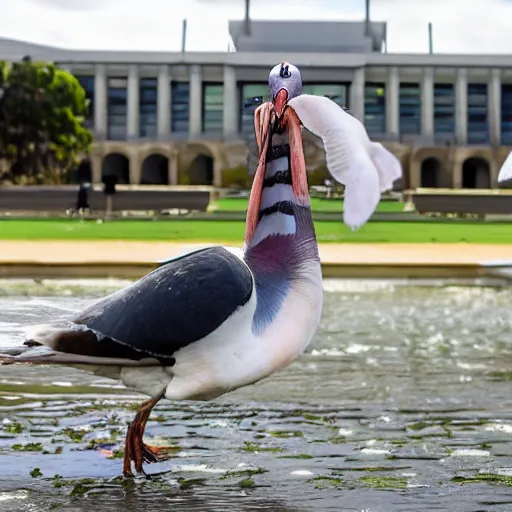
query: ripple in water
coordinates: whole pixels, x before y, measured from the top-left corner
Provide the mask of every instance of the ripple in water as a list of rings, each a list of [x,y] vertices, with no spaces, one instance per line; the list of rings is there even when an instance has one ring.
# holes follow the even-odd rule
[[[210,403],[160,403],[148,424],[147,435],[153,444],[172,445],[168,461],[147,467],[156,476],[150,481],[125,482],[119,477],[125,429],[142,397],[116,383],[71,368],[4,366],[0,370],[0,510],[49,510],[69,510],[69,503],[84,508],[93,503],[103,511],[124,509],[203,511],[208,510],[337,511],[512,510],[512,400],[510,396],[512,369],[511,289],[477,286],[410,286],[387,282],[327,281],[322,325],[307,353],[281,373]],[[22,324],[63,316],[125,283],[52,283],[28,285],[21,294],[3,284],[0,300],[0,345],[22,342]]]

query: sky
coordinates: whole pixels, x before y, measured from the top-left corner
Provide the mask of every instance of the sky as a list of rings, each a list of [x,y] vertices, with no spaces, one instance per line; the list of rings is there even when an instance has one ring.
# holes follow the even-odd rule
[[[71,49],[99,49],[153,51],[179,51],[181,44],[182,18],[188,19],[187,51],[225,51],[228,46],[227,19],[243,19],[245,0],[0,0],[0,37],[10,38]],[[441,53],[512,53],[512,0],[371,0],[371,20],[388,22],[388,53],[423,53],[428,51],[428,22],[433,22],[434,51]],[[364,20],[365,0],[251,0],[251,18],[256,19],[291,20],[297,19],[326,20]]]

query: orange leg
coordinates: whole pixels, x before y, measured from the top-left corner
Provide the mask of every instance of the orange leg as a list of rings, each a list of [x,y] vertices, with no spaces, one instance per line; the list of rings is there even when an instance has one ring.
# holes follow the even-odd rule
[[[151,412],[155,406],[164,396],[164,391],[161,394],[141,404],[133,422],[129,425],[125,442],[125,449],[123,467],[123,473],[125,477],[129,477],[134,476],[131,469],[131,464],[133,460],[136,473],[146,476],[143,467],[143,462],[150,463],[157,462],[162,459],[160,452],[164,451],[168,448],[156,448],[144,444],[143,439],[145,428]]]

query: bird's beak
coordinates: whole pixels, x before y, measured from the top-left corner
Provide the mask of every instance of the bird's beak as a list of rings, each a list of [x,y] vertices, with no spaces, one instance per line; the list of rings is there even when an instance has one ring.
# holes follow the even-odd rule
[[[273,101],[274,109],[278,117],[281,118],[282,116],[288,101],[288,91],[282,87],[278,92]]]

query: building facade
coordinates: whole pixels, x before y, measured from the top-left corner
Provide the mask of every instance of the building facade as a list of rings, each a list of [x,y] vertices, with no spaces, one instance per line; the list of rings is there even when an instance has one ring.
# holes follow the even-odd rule
[[[93,182],[100,182],[103,174],[117,174],[119,183],[141,184],[212,184],[216,186],[243,186],[250,181],[246,168],[247,143],[253,136],[253,112],[257,106],[268,99],[267,73],[277,63],[285,59],[299,67],[303,76],[304,92],[328,96],[336,102],[349,107],[354,116],[363,122],[371,138],[384,144],[402,161],[406,187],[490,188],[496,186],[497,172],[512,147],[512,55],[493,56],[420,54],[408,55],[378,53],[310,53],[241,51],[220,53],[158,53],[62,50],[0,39],[0,60],[17,60],[28,54],[35,60],[52,61],[74,74],[85,89],[90,105],[87,121],[96,135],[90,159]],[[305,149],[313,181],[322,181],[326,174],[321,144]]]

